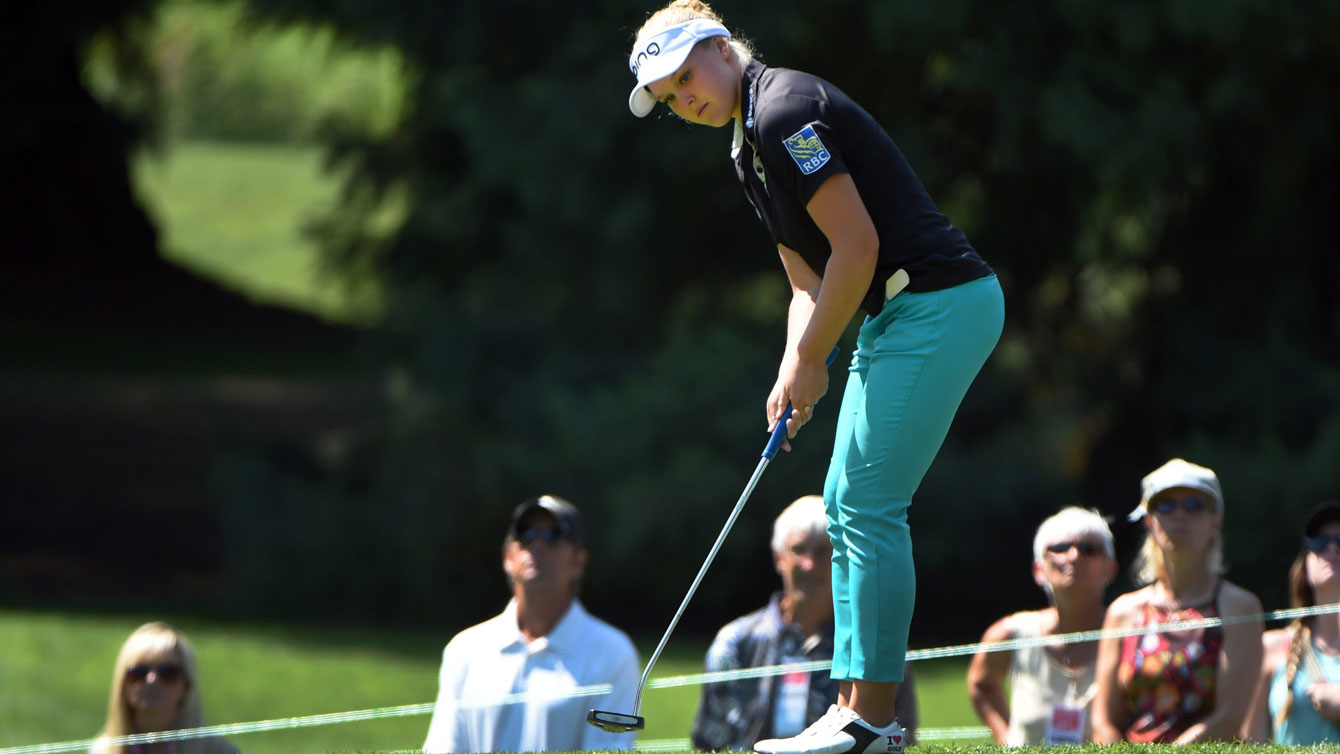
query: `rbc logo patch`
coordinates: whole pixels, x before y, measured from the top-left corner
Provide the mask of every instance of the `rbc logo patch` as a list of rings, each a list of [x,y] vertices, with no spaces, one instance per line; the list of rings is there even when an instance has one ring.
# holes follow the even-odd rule
[[[795,134],[783,140],[784,146],[798,165],[803,174],[808,175],[814,173],[830,160],[831,156],[820,140],[811,123],[805,126]]]

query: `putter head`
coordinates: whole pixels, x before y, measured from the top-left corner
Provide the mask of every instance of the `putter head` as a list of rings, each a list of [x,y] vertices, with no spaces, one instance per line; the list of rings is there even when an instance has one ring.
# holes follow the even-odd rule
[[[587,719],[588,723],[607,732],[616,733],[625,733],[644,729],[646,720],[640,716],[592,709],[588,712]]]

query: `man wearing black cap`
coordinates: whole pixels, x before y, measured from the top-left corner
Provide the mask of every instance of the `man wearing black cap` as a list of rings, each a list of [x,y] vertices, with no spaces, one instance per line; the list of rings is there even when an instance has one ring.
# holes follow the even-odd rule
[[[620,709],[633,707],[639,671],[637,653],[627,635],[587,613],[576,594],[588,560],[583,522],[577,508],[562,498],[546,495],[524,501],[514,509],[502,551],[502,565],[512,589],[512,599],[500,615],[457,634],[444,649],[438,700],[423,751],[429,754],[440,752],[550,751],[629,749],[633,737],[608,733],[585,724],[585,711],[592,706]],[[612,683],[613,691],[593,695],[591,687]]]

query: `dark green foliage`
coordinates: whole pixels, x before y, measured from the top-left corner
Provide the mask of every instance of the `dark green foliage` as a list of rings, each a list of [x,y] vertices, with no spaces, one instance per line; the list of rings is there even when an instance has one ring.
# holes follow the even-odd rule
[[[395,411],[353,454],[326,465],[247,456],[220,466],[219,487],[229,507],[232,592],[250,608],[362,613],[465,623],[496,611],[505,593],[496,550],[509,508],[524,497],[545,491],[570,497],[588,514],[595,537],[586,593],[600,612],[636,629],[663,625],[743,485],[763,444],[763,405],[782,345],[786,286],[774,251],[733,182],[726,131],[691,129],[664,115],[639,122],[627,113],[626,48],[649,7],[624,1],[572,5],[532,2],[461,3],[252,0],[258,19],[332,24],[350,41],[396,45],[417,72],[407,118],[385,140],[336,133],[333,156],[356,167],[345,207],[322,226],[331,257],[355,275],[378,277],[393,305],[375,341],[391,372]],[[1013,1],[781,3],[744,0],[720,8],[771,64],[807,69],[837,83],[884,122],[934,196],[999,272],[1008,296],[1006,337],[970,396],[913,509],[921,599],[913,636],[973,636],[997,614],[1042,601],[1026,570],[1033,527],[1058,506],[1079,501],[1120,517],[1137,502],[1139,476],[1176,454],[1219,469],[1227,495],[1230,576],[1282,607],[1285,569],[1296,548],[1296,519],[1315,499],[1340,493],[1340,100],[1340,12],[1333,3],[1197,0],[1092,3]],[[769,471],[688,618],[706,628],[761,602],[774,583],[765,546],[770,520],[787,500],[820,489],[840,383],[836,379],[816,421]],[[361,231],[383,192],[398,185],[409,193],[409,219],[389,242]],[[1116,524],[1120,553],[1135,550],[1138,528]]]
[[[994,613],[1042,601],[1026,571],[1033,526],[1063,503],[1082,502],[1121,515],[1136,502],[1139,476],[1174,454],[1220,468],[1229,499],[1231,574],[1279,606],[1296,513],[1340,484],[1340,408],[1337,404],[1338,150],[1336,11],[1325,4],[1183,3],[919,3],[733,4],[726,21],[755,41],[766,62],[810,70],[837,82],[886,124],[932,192],[1003,277],[1009,318],[1002,347],[974,390],[912,513],[921,568],[917,632],[974,634]],[[389,245],[369,247],[345,223],[331,229],[330,246],[362,274],[374,269],[400,303],[387,322],[391,355],[409,388],[376,464],[397,469],[339,504],[414,498],[400,523],[419,537],[395,562],[438,575],[413,579],[423,599],[481,593],[453,577],[472,556],[493,575],[495,538],[512,503],[539,490],[571,496],[589,513],[598,534],[587,594],[631,625],[657,625],[676,602],[743,484],[763,439],[761,413],[782,339],[785,284],[768,242],[739,195],[725,154],[729,133],[683,127],[668,115],[637,122],[626,113],[625,50],[647,7],[619,2],[581,7],[523,3],[462,6],[438,17],[439,6],[255,1],[260,16],[329,20],[357,36],[394,41],[421,72],[411,114],[391,140],[349,148],[367,187],[403,182],[414,199],[409,222]],[[770,518],[788,499],[820,488],[832,422],[826,417],[773,466],[701,595],[707,625],[746,609],[773,587],[765,545]],[[1138,529],[1116,525],[1123,554],[1135,550]],[[971,587],[1003,566],[1001,589]],[[640,597],[636,611],[612,597],[633,587]],[[960,599],[982,606],[965,616]]]

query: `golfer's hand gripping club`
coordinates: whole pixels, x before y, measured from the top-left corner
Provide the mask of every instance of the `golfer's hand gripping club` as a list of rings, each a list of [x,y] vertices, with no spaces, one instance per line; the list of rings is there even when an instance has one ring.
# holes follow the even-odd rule
[[[644,670],[637,688],[633,712],[629,714],[591,709],[587,716],[588,723],[607,732],[624,733],[644,729],[646,719],[639,715],[642,694],[650,673],[687,606],[766,467],[777,452],[786,436],[786,419],[794,409],[788,401],[785,412],[777,423],[757,467],[731,513],[667,629],[657,646]],[[830,367],[840,350],[836,345],[825,362]]]
[[[763,457],[770,460],[775,457],[782,444],[787,439],[786,422],[790,418],[794,408],[790,401],[778,419],[768,443],[763,452]],[[835,345],[826,360],[826,366],[831,366],[841,349]]]

